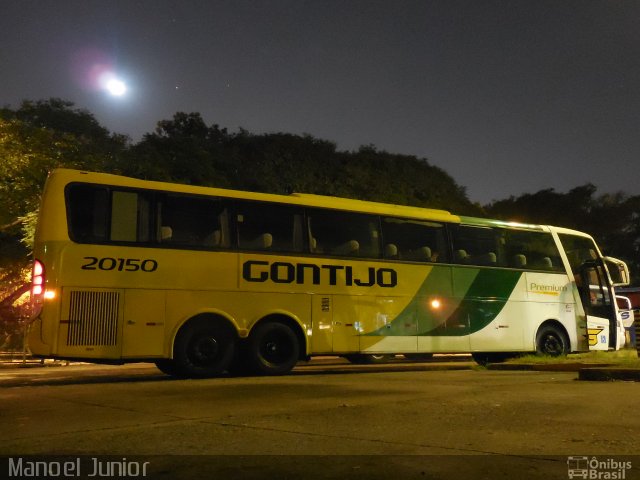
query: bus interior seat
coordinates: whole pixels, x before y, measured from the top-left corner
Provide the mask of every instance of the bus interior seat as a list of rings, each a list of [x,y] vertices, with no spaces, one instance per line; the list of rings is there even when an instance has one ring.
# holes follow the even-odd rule
[[[385,245],[384,253],[384,257],[387,258],[394,259],[398,259],[398,247],[394,244],[390,243]]]
[[[477,259],[479,264],[482,265],[495,265],[497,262],[497,257],[495,253],[493,252],[487,252],[487,253],[479,255]]]
[[[339,255],[357,255],[359,251],[360,246],[358,240],[350,240],[343,243],[334,248],[331,253]]]
[[[432,261],[432,252],[430,247],[426,246],[422,246],[414,249],[408,250],[404,259],[409,260],[423,262],[428,262]]]
[[[319,246],[316,238],[310,235],[309,239],[310,249],[311,253],[322,253],[322,249]]]
[[[220,230],[214,230],[214,231],[204,237],[203,242],[204,245],[210,247],[217,247],[221,246],[222,234]]]
[[[512,257],[512,266],[517,268],[524,267],[527,265],[527,260],[525,255],[521,254],[517,254]]]
[[[543,257],[541,262],[541,266],[545,269],[552,269],[553,267],[553,263],[550,257]]]
[[[243,247],[250,249],[263,250],[271,248],[273,241],[273,236],[269,233],[264,233],[259,235],[252,240],[248,241],[243,244]]]
[[[423,246],[423,247],[418,248],[416,252],[417,252],[418,256],[421,261],[432,261],[432,252],[431,248],[427,246]]]
[[[171,240],[173,236],[173,231],[172,227],[168,226],[161,226],[160,229],[160,241],[162,242],[166,242]]]
[[[454,254],[454,258],[457,263],[465,263],[469,260],[469,256],[466,251],[467,250],[461,249],[457,250],[456,250]]]

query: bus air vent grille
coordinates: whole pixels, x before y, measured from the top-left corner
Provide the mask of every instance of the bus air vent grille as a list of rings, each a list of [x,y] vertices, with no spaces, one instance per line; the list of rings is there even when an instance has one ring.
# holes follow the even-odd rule
[[[67,345],[72,346],[86,345],[91,346],[115,346],[117,342],[117,333],[119,298],[120,294],[116,292],[72,291],[70,295],[69,324],[67,339]]]

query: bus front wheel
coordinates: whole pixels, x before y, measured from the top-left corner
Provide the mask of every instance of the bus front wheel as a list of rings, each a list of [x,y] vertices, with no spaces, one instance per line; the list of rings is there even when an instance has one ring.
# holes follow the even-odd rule
[[[179,376],[194,378],[205,378],[219,375],[226,371],[234,357],[236,345],[236,339],[234,333],[230,327],[210,319],[199,319],[187,324],[178,334],[174,348],[174,366],[170,368]]]
[[[245,355],[246,365],[251,372],[263,375],[280,375],[288,373],[296,364],[299,358],[300,348],[298,337],[290,326],[276,321],[269,321],[256,326],[247,341]]]
[[[536,337],[536,353],[539,355],[544,355],[556,357],[569,353],[569,343],[565,333],[555,326],[548,325],[542,327],[539,331]]]

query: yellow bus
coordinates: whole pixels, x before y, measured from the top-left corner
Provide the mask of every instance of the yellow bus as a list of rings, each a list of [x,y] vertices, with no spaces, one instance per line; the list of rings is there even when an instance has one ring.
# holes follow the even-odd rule
[[[555,355],[591,349],[614,349],[620,347],[617,306],[612,286],[629,282],[625,263],[603,257],[590,235],[566,229],[462,217],[444,211],[306,194],[275,195],[147,181],[108,174],[62,169],[51,172],[45,185],[35,239],[32,296],[34,315],[28,342],[34,356],[114,363],[154,361],[163,372],[184,377],[204,377],[244,371],[270,375],[285,374],[300,360],[316,355],[338,355],[357,361],[383,354],[429,355],[435,353],[470,353],[480,362],[501,360],[518,352],[537,352]]]

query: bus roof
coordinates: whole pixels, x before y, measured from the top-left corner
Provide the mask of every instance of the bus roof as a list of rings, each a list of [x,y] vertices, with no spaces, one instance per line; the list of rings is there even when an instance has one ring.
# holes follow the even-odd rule
[[[426,220],[475,225],[544,231],[554,230],[559,233],[565,233],[589,237],[586,233],[568,229],[543,225],[537,225],[468,216],[458,216],[444,210],[401,205],[305,193],[294,193],[287,195],[253,192],[213,187],[196,186],[185,184],[144,180],[113,174],[59,168],[53,170],[49,176],[49,182],[64,187],[67,183],[77,182],[101,184],[132,188],[163,190],[164,191],[205,195],[306,206],[348,211],[405,217]]]
[[[500,220],[466,216],[461,216],[461,222],[465,224],[472,225],[492,227],[505,227],[518,229],[537,230],[545,230],[545,226],[534,224],[527,224],[519,222],[507,221]]]
[[[560,227],[548,225],[528,224],[517,222],[466,216],[461,216],[460,218],[462,223],[466,225],[472,225],[492,227],[505,227],[515,229],[537,230],[540,231],[555,232],[559,234],[566,234],[591,238],[593,237],[587,233],[581,231]]]
[[[460,223],[460,217],[444,210],[406,206],[329,196],[303,193],[293,193],[289,195],[271,194],[236,190],[213,187],[206,187],[183,184],[136,179],[119,175],[60,168],[52,171],[49,179],[50,183],[60,184],[63,188],[67,183],[78,182],[100,184],[131,188],[150,189],[166,191],[252,200],[340,210],[398,216],[437,221],[456,223]]]

